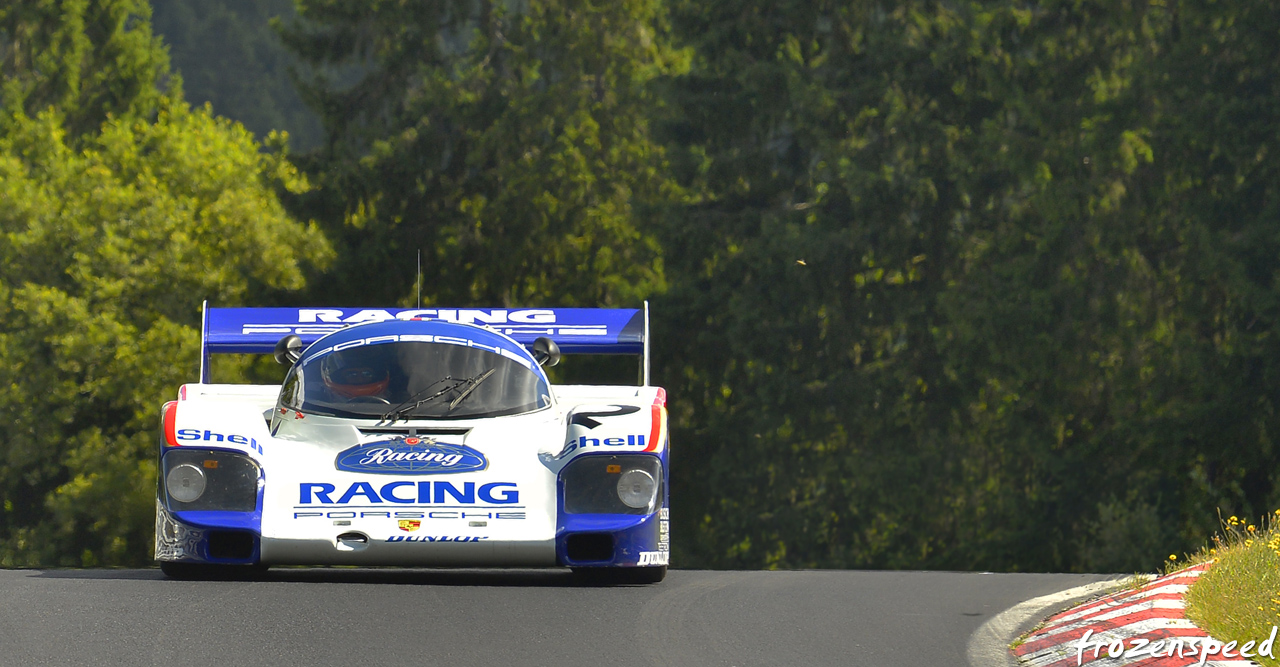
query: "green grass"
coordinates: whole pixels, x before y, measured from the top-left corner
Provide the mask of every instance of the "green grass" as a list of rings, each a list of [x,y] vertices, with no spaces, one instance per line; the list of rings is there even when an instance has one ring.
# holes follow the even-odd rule
[[[1152,581],[1156,575],[1145,573],[1135,573],[1119,584],[1115,592],[1123,591],[1127,592],[1136,591]]]
[[[1186,616],[1220,641],[1262,641],[1269,637],[1273,625],[1280,625],[1280,510],[1274,522],[1269,520],[1253,527],[1233,517],[1223,522],[1223,535],[1215,538],[1215,545],[1204,549],[1174,569],[1216,558],[1217,563],[1202,575],[1186,594]],[[1280,660],[1259,657],[1253,659],[1264,666],[1280,667]]]

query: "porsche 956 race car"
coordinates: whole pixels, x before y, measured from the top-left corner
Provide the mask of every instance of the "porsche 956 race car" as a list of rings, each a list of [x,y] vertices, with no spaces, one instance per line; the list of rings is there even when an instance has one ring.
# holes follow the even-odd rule
[[[176,400],[164,404],[159,454],[155,557],[169,577],[196,578],[288,565],[569,567],[593,576],[632,582],[660,582],[669,561],[666,391],[648,384],[648,305],[643,309],[497,309],[205,308],[199,382],[181,386]],[[557,363],[562,353],[636,354],[641,358],[639,386],[551,386],[543,367]],[[210,354],[270,353],[290,367],[281,386],[213,384],[210,380]]]

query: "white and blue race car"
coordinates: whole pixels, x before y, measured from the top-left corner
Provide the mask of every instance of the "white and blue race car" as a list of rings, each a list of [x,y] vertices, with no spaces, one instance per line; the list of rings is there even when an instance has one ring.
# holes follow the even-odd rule
[[[159,460],[155,557],[167,576],[199,578],[287,565],[567,567],[612,581],[657,582],[665,576],[669,558],[666,391],[648,383],[648,310],[644,309],[499,309],[205,308],[200,382],[181,386],[177,400],[164,404]],[[640,386],[551,385],[542,366],[555,365],[562,353],[639,354]],[[271,353],[290,368],[281,386],[211,384],[211,353]]]

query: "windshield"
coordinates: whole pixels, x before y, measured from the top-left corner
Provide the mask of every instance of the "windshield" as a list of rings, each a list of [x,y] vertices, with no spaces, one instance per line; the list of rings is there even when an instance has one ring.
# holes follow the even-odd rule
[[[293,367],[282,386],[280,405],[303,413],[391,421],[403,419],[457,419],[514,415],[550,406],[549,389],[540,374],[508,356],[481,348],[447,343],[402,341],[366,345],[317,355]]]

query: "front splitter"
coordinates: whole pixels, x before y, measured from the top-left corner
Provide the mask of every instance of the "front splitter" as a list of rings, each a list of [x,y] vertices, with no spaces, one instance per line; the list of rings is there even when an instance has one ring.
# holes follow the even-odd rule
[[[271,565],[359,565],[467,567],[471,566],[548,567],[557,565],[555,541],[486,541],[472,542],[400,540],[393,541],[369,539],[365,544],[328,540],[285,539],[262,537],[261,542],[261,563]]]

